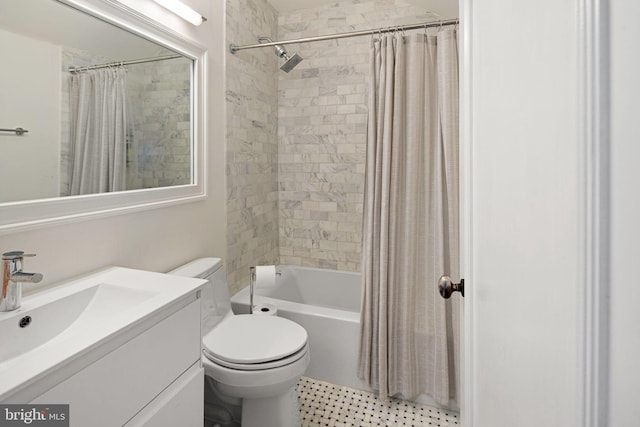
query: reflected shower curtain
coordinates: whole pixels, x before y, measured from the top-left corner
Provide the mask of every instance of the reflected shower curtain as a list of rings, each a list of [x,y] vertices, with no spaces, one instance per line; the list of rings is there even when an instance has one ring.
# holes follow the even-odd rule
[[[70,93],[71,113],[71,158],[70,195],[90,194],[126,190],[126,133],[125,80],[126,70],[122,67],[110,67],[108,68],[74,73],[71,77]]]
[[[459,280],[458,99],[458,63],[455,31],[446,30],[433,35],[420,34],[387,36],[372,42],[362,253],[363,297],[362,301],[359,376],[383,396],[401,395],[410,399],[424,392],[440,404],[448,404],[450,398],[456,398],[458,387],[459,295],[445,301],[438,293],[437,282],[443,273]]]

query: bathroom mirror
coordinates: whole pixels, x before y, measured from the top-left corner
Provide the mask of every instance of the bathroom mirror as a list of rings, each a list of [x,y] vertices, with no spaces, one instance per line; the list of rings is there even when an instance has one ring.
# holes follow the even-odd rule
[[[3,0],[0,4],[0,47],[6,60],[0,68],[0,225],[0,232],[8,232],[58,221],[73,221],[95,215],[104,215],[200,199],[205,196],[203,181],[204,98],[199,92],[204,86],[206,52],[204,48],[113,0]]]

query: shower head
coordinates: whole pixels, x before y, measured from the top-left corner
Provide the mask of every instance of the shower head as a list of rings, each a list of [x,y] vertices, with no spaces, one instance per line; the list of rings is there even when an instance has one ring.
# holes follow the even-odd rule
[[[293,56],[289,57],[288,55],[285,55],[286,61],[280,68],[284,72],[288,73],[301,62],[303,58],[297,53],[294,53]]]
[[[274,45],[274,49],[277,56],[286,60],[284,64],[279,68],[284,72],[288,73],[296,66],[301,62],[303,58],[296,53],[290,56],[282,45]],[[266,42],[273,43],[271,39],[267,37],[259,37],[258,39],[260,43]]]

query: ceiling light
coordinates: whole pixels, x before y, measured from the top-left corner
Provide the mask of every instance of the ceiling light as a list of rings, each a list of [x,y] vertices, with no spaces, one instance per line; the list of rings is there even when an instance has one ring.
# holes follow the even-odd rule
[[[153,0],[158,4],[164,7],[180,17],[185,20],[196,26],[200,25],[203,22],[207,19],[201,15],[197,12],[179,0]]]

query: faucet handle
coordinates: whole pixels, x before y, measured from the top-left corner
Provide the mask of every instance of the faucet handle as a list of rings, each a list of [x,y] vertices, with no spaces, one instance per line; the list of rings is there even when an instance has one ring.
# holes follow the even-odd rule
[[[32,273],[16,272],[10,275],[10,279],[15,282],[26,283],[39,283],[43,279],[43,275],[40,273]]]
[[[20,259],[26,257],[34,257],[37,255],[35,254],[26,254],[22,251],[9,251],[11,252],[6,252],[2,254],[2,259],[5,260],[9,260]]]

